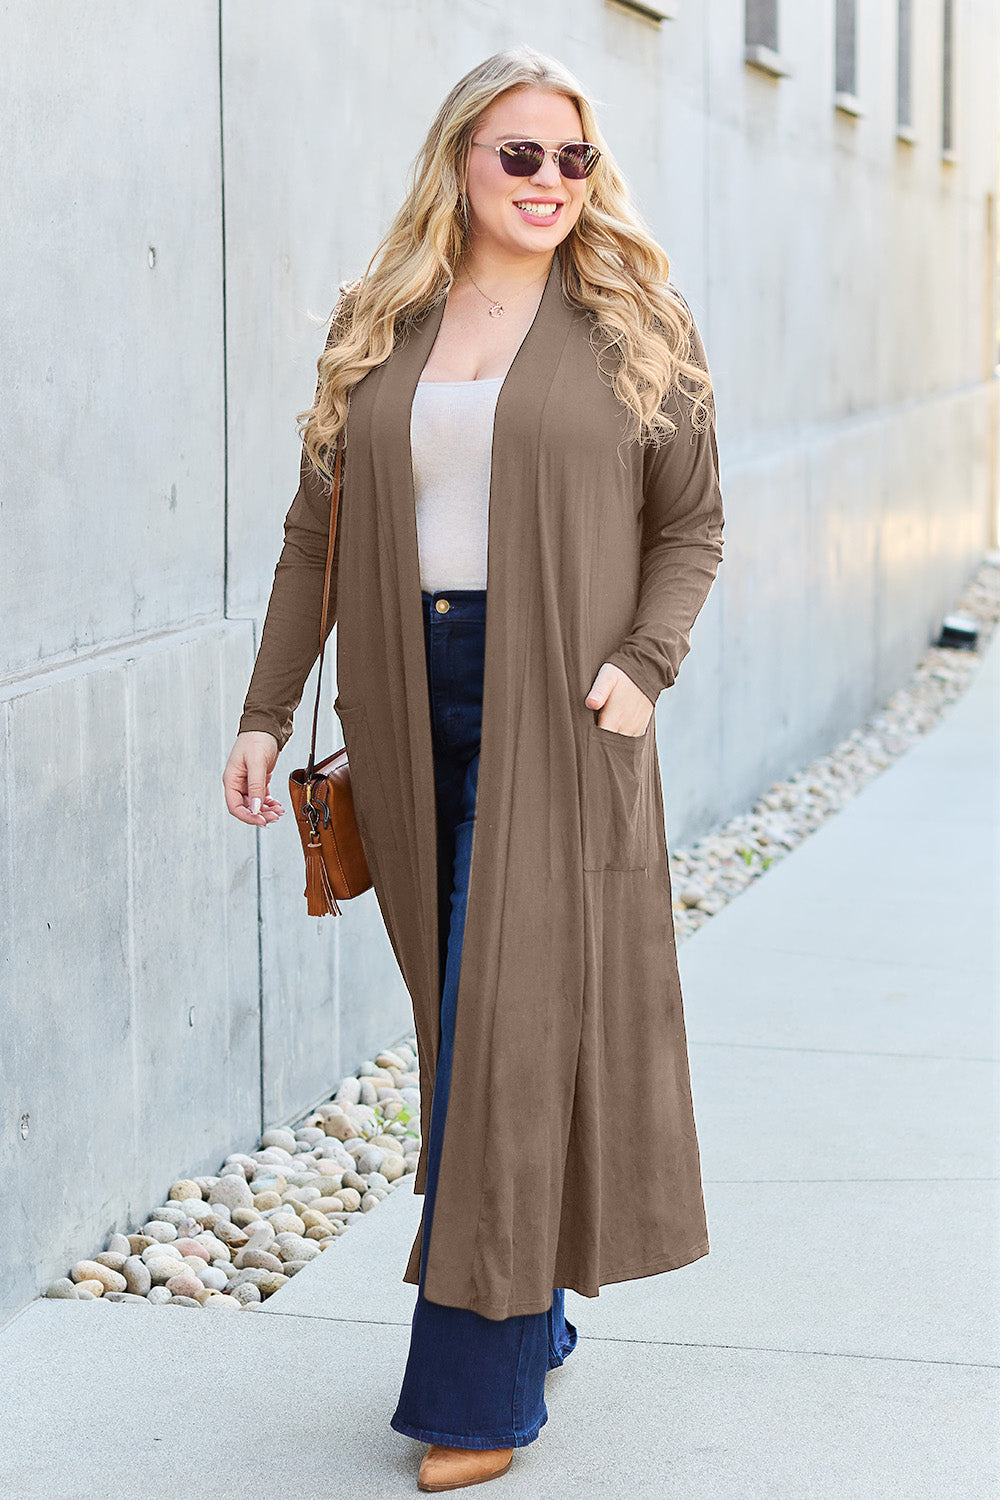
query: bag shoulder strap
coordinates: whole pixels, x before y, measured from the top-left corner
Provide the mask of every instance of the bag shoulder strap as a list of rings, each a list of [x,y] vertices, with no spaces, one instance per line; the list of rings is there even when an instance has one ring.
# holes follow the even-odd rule
[[[337,434],[336,451],[331,500],[330,527],[325,572],[319,643],[319,666],[312,724],[310,749],[306,773],[307,787],[314,773],[317,730],[327,629],[332,565],[334,553],[341,482],[341,466],[343,442],[343,429]]]

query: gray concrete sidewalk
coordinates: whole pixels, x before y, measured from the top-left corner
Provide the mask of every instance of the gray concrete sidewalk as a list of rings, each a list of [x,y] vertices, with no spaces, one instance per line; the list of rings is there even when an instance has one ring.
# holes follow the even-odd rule
[[[996,1030],[1000,798],[1000,631],[968,690],[943,721],[840,813],[682,945],[681,960],[712,1253],[689,1268],[566,1300],[581,1341],[565,1365],[547,1377],[548,1424],[496,1485],[506,1500],[581,1500],[622,1492],[648,1500],[883,1500],[985,1500],[999,1493],[997,1363]],[[259,1500],[414,1496],[422,1446],[388,1429],[405,1358],[414,1290],[400,1280],[420,1209],[407,1182],[253,1315],[37,1299],[0,1333],[5,1409],[0,1435],[0,1493],[15,1500],[138,1500],[171,1493]],[[641,1175],[644,1142],[631,1147],[621,1126],[623,1179]]]

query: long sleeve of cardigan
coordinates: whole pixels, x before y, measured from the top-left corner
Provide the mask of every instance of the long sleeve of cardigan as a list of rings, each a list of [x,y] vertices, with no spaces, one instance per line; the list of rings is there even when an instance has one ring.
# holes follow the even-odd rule
[[[648,447],[644,459],[641,564],[638,602],[631,632],[606,661],[619,666],[654,704],[660,692],[672,684],[689,649],[691,629],[710,591],[722,558],[724,521],[715,426],[715,400],[709,396],[710,418],[700,431],[692,425],[690,400],[674,389],[667,398],[667,411],[678,428],[665,443]],[[704,346],[696,326],[691,331],[692,359],[708,370]]]
[[[263,730],[274,735],[281,750],[292,733],[293,715],[301,699],[306,680],[318,656],[326,557],[328,549],[332,487],[314,471],[303,449],[300,465],[300,484],[284,521],[284,543],[277,563],[259,647],[238,731]],[[337,619],[337,580],[340,545],[339,523],[331,572],[327,638]],[[346,468],[346,458],[342,458],[342,470]]]

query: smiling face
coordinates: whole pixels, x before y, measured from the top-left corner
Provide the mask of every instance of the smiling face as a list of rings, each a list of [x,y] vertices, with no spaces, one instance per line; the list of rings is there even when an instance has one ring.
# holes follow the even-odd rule
[[[480,119],[472,139],[481,144],[471,146],[467,182],[470,222],[470,245],[475,251],[507,258],[551,253],[565,239],[578,219],[585,200],[588,180],[564,178],[551,155],[546,156],[541,167],[531,177],[515,178],[505,172],[496,151],[484,149],[509,140],[530,139],[556,151],[566,143],[585,140],[577,106],[566,96],[531,87],[512,90],[498,98]]]

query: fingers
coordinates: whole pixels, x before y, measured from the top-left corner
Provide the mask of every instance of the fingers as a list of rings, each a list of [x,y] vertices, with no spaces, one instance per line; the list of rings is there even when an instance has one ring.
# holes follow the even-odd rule
[[[599,709],[604,706],[615,684],[618,670],[615,666],[609,663],[603,663],[600,668],[594,680],[592,687],[585,700],[587,706],[593,709]]]
[[[586,702],[588,707],[603,711],[597,719],[598,727],[633,737],[640,737],[645,733],[653,714],[653,703],[621,669],[610,663],[603,663]]]
[[[237,759],[235,748],[223,772],[223,784],[227,808],[231,815],[237,816],[246,809],[246,768],[241,759]]]
[[[268,781],[268,768],[264,757],[249,752],[246,757],[247,773],[247,799],[250,811],[255,817],[260,815],[264,800],[267,795]]]
[[[226,798],[228,810],[238,820],[252,826],[264,827],[278,820],[285,812],[281,804],[269,796],[262,798],[258,810],[254,813],[252,800],[242,794],[231,800],[228,790]]]
[[[283,816],[284,808],[270,793],[270,776],[278,751],[277,742],[272,735],[260,732],[249,732],[238,737],[223,773],[223,783],[227,808],[230,814],[238,820],[253,826],[264,827]]]

